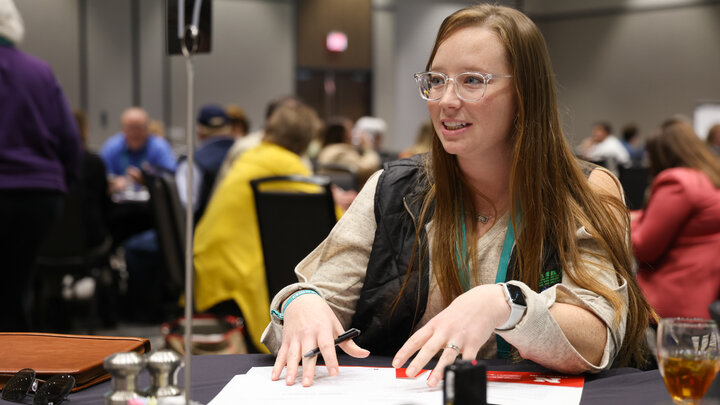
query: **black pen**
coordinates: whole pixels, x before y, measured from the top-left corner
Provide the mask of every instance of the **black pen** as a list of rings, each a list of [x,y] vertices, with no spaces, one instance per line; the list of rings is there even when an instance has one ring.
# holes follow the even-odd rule
[[[337,337],[334,341],[335,346],[347,340],[351,339],[360,335],[361,331],[356,328],[351,328]],[[316,356],[320,353],[320,348],[315,348],[304,354],[305,358]]]

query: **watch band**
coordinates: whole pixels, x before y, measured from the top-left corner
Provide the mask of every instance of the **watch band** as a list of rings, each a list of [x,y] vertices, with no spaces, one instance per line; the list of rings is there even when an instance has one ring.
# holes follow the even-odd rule
[[[513,296],[510,291],[507,283],[499,283],[502,284],[506,299],[511,308],[511,312],[509,317],[505,323],[496,329],[499,330],[508,330],[513,328],[522,318],[525,313],[527,307],[524,301],[524,297],[513,299]],[[519,291],[519,287],[510,285],[513,289],[517,288]],[[521,289],[520,294],[522,295]]]

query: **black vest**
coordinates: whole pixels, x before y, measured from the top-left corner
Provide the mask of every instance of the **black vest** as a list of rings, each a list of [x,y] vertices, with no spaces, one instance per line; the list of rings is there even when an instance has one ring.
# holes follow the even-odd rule
[[[432,216],[432,205],[421,227],[420,242],[408,277],[408,270],[415,241],[416,223],[419,219],[423,200],[428,188],[428,182],[421,157],[417,156],[412,158],[388,163],[379,178],[375,194],[374,208],[377,227],[365,279],[351,324],[363,332],[355,340],[357,344],[377,355],[394,355],[410,336],[414,327],[423,316],[427,303],[429,288],[429,261],[425,226]],[[542,290],[560,282],[562,268],[552,244],[546,244],[549,248],[544,252],[542,273],[540,278]],[[517,272],[514,246],[507,271],[506,281],[515,279]],[[392,307],[407,275],[407,286],[394,311]],[[580,164],[586,176],[592,171],[592,167]]]

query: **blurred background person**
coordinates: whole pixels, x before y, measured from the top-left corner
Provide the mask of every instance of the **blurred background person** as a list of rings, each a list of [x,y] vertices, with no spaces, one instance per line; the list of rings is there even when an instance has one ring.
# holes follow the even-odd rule
[[[236,139],[233,145],[227,153],[216,179],[215,188],[217,188],[222,180],[226,176],[235,160],[241,156],[246,151],[260,144],[265,134],[265,129],[262,128],[258,130]],[[272,101],[266,106],[265,117],[265,126],[267,126],[270,118],[276,109],[280,106],[286,104],[293,104],[299,101],[293,96],[284,96]]]
[[[159,170],[174,172],[176,168],[176,161],[173,150],[167,140],[150,132],[148,114],[143,108],[132,107],[125,110],[121,117],[121,131],[107,140],[102,147],[100,153],[106,166],[112,197],[115,203],[111,207],[109,223],[114,246],[124,246],[124,256],[128,277],[127,292],[121,308],[126,319],[143,322],[155,322],[163,319],[164,313],[160,305],[156,305],[158,297],[157,278],[158,270],[163,264],[154,227],[155,223],[142,170],[150,171]]]
[[[226,155],[235,140],[232,130],[231,121],[223,108],[215,104],[209,104],[202,107],[198,114],[196,122],[196,131],[199,143],[194,153],[193,200],[193,206],[196,222],[202,215],[211,196],[215,180]],[[187,202],[187,177],[188,163],[185,158],[181,158],[176,173],[177,188],[180,200],[184,206]]]
[[[371,148],[379,154],[381,161],[381,165],[387,162],[397,159],[397,153],[391,152],[384,149],[383,145],[383,141],[387,134],[387,124],[382,118],[376,117],[366,116],[360,118],[356,121],[352,131],[352,144],[362,149],[366,149]]]
[[[435,134],[431,121],[425,121],[420,127],[417,134],[416,139],[414,144],[399,153],[398,158],[407,158],[419,154],[430,152],[433,138]]]
[[[196,229],[194,242],[195,286],[195,307],[198,311],[224,315],[230,314],[243,317],[250,344],[257,351],[268,352],[260,342],[261,333],[269,321],[269,302],[262,249],[253,194],[250,184],[251,180],[269,176],[292,175],[310,176],[311,172],[300,157],[305,151],[322,124],[315,111],[309,107],[298,102],[279,105],[268,121],[263,140],[259,145],[246,151],[235,161],[227,175],[220,183]]]
[[[148,114],[144,109],[137,107],[131,107],[124,111],[121,118],[122,131],[114,135],[105,142],[101,149],[100,154],[104,161],[110,178],[110,187],[112,192],[120,192],[134,184],[143,184],[141,169],[145,164],[171,171],[175,171],[176,163],[173,151],[169,143],[163,138],[159,136],[150,136]]]
[[[720,155],[720,124],[714,124],[709,130],[706,139],[707,144],[716,155]]]
[[[37,250],[48,232],[62,212],[64,195],[79,175],[82,153],[81,140],[72,114],[61,87],[48,64],[17,49],[15,45],[23,40],[24,23],[12,0],[0,0],[0,98],[0,251],[1,263],[0,304],[4,311],[0,321],[0,331],[26,331],[30,326],[31,301],[34,277],[33,264]]]
[[[710,317],[708,306],[720,296],[720,262],[717,255],[720,250],[720,161],[714,156],[697,136],[689,123],[677,120],[669,120],[663,124],[661,132],[647,139],[646,148],[653,178],[649,200],[644,210],[633,216],[631,223],[631,234],[633,251],[639,264],[638,281],[650,304],[661,317]]]
[[[86,114],[80,110],[74,110],[73,114],[82,139],[83,149],[82,165],[78,181],[68,190],[66,212],[73,200],[81,205],[79,211],[83,213],[79,223],[83,230],[85,252],[93,252],[98,261],[98,266],[93,269],[93,275],[88,275],[77,277],[66,273],[63,279],[63,295],[73,297],[90,296],[94,293],[97,300],[97,314],[104,327],[114,326],[117,322],[119,289],[118,285],[119,275],[109,267],[109,258],[111,253],[112,239],[109,227],[109,214],[112,203],[109,194],[109,189],[104,162],[99,155],[88,149],[87,144],[89,136]],[[54,315],[65,321],[70,314],[59,312]],[[64,308],[56,308],[55,311],[63,311]]]
[[[164,122],[156,119],[150,119],[148,123],[148,131],[149,133],[165,139],[167,139]]]
[[[105,163],[111,196],[115,203],[111,206],[109,223],[114,245],[122,245],[127,239],[152,228],[153,222],[148,192],[144,185],[142,170],[150,170],[159,169],[174,172],[176,167],[176,161],[173,150],[167,140],[159,136],[154,136],[149,130],[149,116],[143,108],[132,107],[125,110],[121,117],[121,132],[114,135],[105,142],[100,151],[100,155]]]
[[[352,144],[351,134],[352,128],[352,121],[346,118],[340,117],[336,117],[328,120],[325,126],[322,137],[322,148],[317,157],[317,165],[338,165],[346,167],[357,174],[358,185],[359,189],[374,172],[380,169],[381,163],[381,159],[378,153],[374,149],[372,135],[369,136],[363,135],[358,146]]]
[[[635,123],[625,124],[621,130],[622,136],[621,142],[627,151],[630,157],[632,166],[641,166],[645,153],[644,146],[641,141],[639,134],[639,129]]]
[[[231,133],[233,137],[237,138],[241,138],[249,134],[250,130],[250,122],[246,115],[245,111],[240,107],[234,104],[226,105],[225,111],[229,119],[230,124],[231,128]]]
[[[85,113],[80,110],[74,110],[73,114],[81,135],[83,150],[83,158],[79,180],[74,188],[82,189],[84,203],[85,227],[86,242],[89,248],[96,247],[106,242],[109,237],[108,218],[111,201],[108,194],[109,188],[106,173],[106,167],[100,156],[87,148],[88,135],[87,130],[87,119]]]
[[[606,122],[598,122],[593,125],[591,135],[582,141],[577,154],[582,158],[589,161],[603,165],[613,172],[617,176],[619,173],[618,166],[622,166],[627,167],[631,165],[630,155],[618,138],[612,134],[612,128],[610,124]]]

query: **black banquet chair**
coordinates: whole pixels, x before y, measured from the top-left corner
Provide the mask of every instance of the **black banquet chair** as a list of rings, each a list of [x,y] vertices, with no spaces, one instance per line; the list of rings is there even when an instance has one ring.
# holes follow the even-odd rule
[[[649,183],[649,169],[646,167],[631,167],[629,168],[619,167],[619,180],[624,190],[626,198],[626,202],[628,209],[633,210],[641,209],[643,206],[646,189]]]
[[[75,312],[69,308],[67,300],[76,300],[74,296],[62,298],[61,286],[66,275],[70,275],[76,280],[90,276],[95,282],[91,297],[85,302],[88,304],[85,328],[92,334],[100,322],[99,305],[103,297],[98,296],[98,290],[103,283],[104,275],[108,274],[112,240],[109,233],[105,232],[102,239],[92,246],[87,233],[86,190],[78,186],[71,189],[65,196],[63,211],[59,219],[52,228],[37,252],[34,265],[37,275],[33,314],[33,329],[45,331],[65,331],[73,326],[68,314]]]
[[[157,233],[158,244],[165,264],[166,273],[164,279],[166,283],[167,293],[174,297],[182,293],[185,283],[185,212],[179,197],[175,180],[173,173],[159,169],[153,173],[145,172],[146,183],[150,196],[151,207],[155,223],[155,229]]]
[[[320,243],[324,240],[336,222],[336,216],[330,181],[325,177],[307,177],[292,175],[290,176],[276,176],[257,179],[250,182],[253,191],[264,258],[269,296],[273,296],[285,286],[297,282],[294,272],[296,265]],[[303,192],[277,188],[289,182],[318,185],[318,192]],[[276,183],[273,188],[272,183]]]
[[[345,190],[358,190],[359,182],[357,172],[355,169],[345,165],[326,163],[324,164],[317,164],[315,170],[316,175],[324,176],[329,178],[331,183]]]

